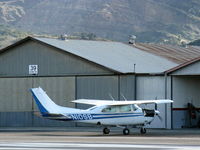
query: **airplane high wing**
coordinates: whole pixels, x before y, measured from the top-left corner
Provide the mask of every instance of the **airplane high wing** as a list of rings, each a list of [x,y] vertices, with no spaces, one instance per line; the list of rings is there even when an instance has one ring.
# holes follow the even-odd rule
[[[156,109],[147,109],[139,107],[138,105],[143,104],[155,104],[172,103],[173,101],[168,99],[152,100],[139,100],[135,101],[131,100],[125,101],[98,100],[86,99],[78,99],[71,102],[77,103],[95,105],[90,108],[85,110],[60,106],[53,102],[47,94],[42,88],[38,87],[39,88],[31,88],[31,92],[40,112],[43,117],[49,119],[63,121],[69,121],[87,123],[99,125],[104,127],[103,132],[105,134],[109,134],[110,131],[108,127],[111,126],[115,126],[123,128],[123,134],[127,136],[130,132],[129,127],[139,127],[141,134],[145,134],[146,130],[144,126],[151,123],[157,115],[160,119],[161,117],[159,116],[160,112]]]
[[[167,103],[171,103],[174,101],[167,99],[151,100],[139,100],[135,101],[131,100],[125,101],[118,101],[104,100],[100,100],[84,99],[79,99],[77,100],[71,101],[75,103],[86,104],[98,106],[105,105],[111,105],[109,106],[116,105],[123,105],[138,104],[136,105],[145,104],[160,104]]]

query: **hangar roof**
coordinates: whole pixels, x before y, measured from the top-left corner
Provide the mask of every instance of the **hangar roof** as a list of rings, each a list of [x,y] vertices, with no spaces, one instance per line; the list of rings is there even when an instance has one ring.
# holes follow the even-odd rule
[[[200,57],[200,47],[198,46],[191,46],[183,47],[171,45],[156,44],[144,43],[137,43],[134,47],[139,49],[156,55],[159,56],[166,58],[171,61],[179,64],[186,63],[184,62],[190,61],[198,57]]]
[[[115,71],[122,73],[161,73],[165,71],[178,65],[177,63],[171,61],[156,55],[145,52],[131,46],[118,42],[99,41],[77,40],[64,40],[45,38],[33,38],[35,39],[42,42],[70,53],[100,65]],[[136,64],[135,67],[135,71],[134,68],[134,64]]]
[[[29,40],[33,40],[56,48],[63,51],[67,52],[84,59],[102,66],[112,71],[120,73],[128,73],[149,74],[157,74],[164,73],[165,71],[175,67],[179,65],[179,63],[166,58],[154,54],[153,52],[151,53],[129,45],[124,43],[107,41],[99,41],[77,40],[64,40],[48,38],[27,37],[27,38],[21,40],[1,50],[1,52],[5,51],[12,47],[14,47],[19,44],[21,44]]]
[[[200,61],[200,46],[189,46],[183,47],[177,46],[156,44],[144,43],[138,43],[135,45],[132,46],[135,47],[141,50],[152,53],[159,56],[166,58],[171,61],[178,63],[179,65],[170,69],[165,71],[166,73],[170,74],[184,68],[197,62]],[[194,72],[195,68],[193,71]]]

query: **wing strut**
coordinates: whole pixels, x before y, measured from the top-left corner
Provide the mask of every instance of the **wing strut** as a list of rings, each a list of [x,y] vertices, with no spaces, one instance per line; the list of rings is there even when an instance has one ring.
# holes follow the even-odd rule
[[[109,97],[114,101],[116,100],[112,97],[111,93],[109,93]]]

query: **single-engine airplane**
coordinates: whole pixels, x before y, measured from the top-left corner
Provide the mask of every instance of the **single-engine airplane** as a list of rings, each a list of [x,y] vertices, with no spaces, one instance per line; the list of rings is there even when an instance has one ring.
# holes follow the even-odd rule
[[[31,88],[31,92],[36,103],[40,111],[41,115],[45,118],[56,120],[65,121],[71,121],[78,122],[95,124],[104,126],[103,133],[105,134],[109,134],[111,130],[107,127],[114,126],[123,128],[123,134],[127,136],[130,132],[129,127],[134,127],[132,126],[140,127],[141,134],[145,134],[146,130],[144,126],[151,123],[156,115],[159,117],[159,111],[154,109],[153,110],[147,109],[143,109],[137,105],[144,104],[155,104],[172,103],[173,101],[168,99],[158,100],[153,100],[121,101],[102,100],[82,99],[78,99],[71,102],[84,104],[95,105],[90,108],[85,110],[73,108],[59,106],[53,102],[42,88],[38,87],[39,88]]]

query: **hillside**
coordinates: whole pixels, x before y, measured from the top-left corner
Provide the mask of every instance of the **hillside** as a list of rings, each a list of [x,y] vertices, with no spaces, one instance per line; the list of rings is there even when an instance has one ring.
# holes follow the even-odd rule
[[[0,49],[6,46],[11,44],[17,40],[21,39],[29,35],[28,33],[17,30],[7,26],[1,25],[0,26]]]
[[[196,46],[200,46],[200,39],[193,41],[187,44],[189,45]]]
[[[68,39],[75,39],[92,40],[100,40],[102,41],[107,40],[102,38],[96,37],[96,35],[92,33],[77,33],[72,36],[68,35],[53,36],[54,35],[48,34],[33,34],[35,33],[21,31],[17,29],[10,27],[11,26],[0,25],[0,49],[9,45],[15,42],[28,36],[42,37],[51,38],[65,38],[65,36],[67,36]]]
[[[137,37],[136,41],[141,42],[165,43],[176,44],[186,43],[197,39],[200,33],[200,0],[180,0],[168,0],[58,0],[0,0],[0,24],[8,25],[23,31],[31,32],[39,34],[46,34],[59,35],[64,33],[74,35],[84,33],[93,33],[95,36],[118,41],[128,41],[129,35],[136,35]]]

